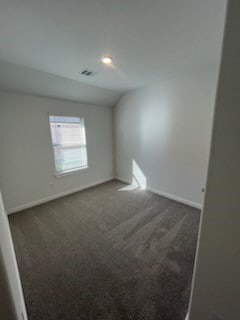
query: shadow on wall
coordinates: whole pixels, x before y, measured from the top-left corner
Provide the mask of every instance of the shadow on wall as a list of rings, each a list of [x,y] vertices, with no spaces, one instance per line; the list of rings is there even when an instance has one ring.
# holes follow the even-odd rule
[[[119,189],[118,191],[130,191],[136,189],[145,190],[147,185],[147,181],[146,177],[139,166],[133,158],[132,160],[132,180],[131,184],[125,187]]]

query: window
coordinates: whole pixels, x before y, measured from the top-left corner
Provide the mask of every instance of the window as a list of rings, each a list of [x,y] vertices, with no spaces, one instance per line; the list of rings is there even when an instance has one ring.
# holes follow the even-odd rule
[[[60,174],[74,171],[83,169],[88,167],[87,160],[87,155],[86,136],[85,132],[84,119],[79,117],[65,116],[56,116],[50,115],[49,118],[51,133],[53,149],[54,149],[55,165],[57,174]]]

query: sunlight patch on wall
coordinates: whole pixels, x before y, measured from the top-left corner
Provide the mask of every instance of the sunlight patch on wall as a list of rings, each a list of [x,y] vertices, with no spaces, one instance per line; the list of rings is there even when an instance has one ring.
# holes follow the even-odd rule
[[[139,187],[140,188],[144,190],[146,189],[147,181],[146,177],[139,166],[133,158],[132,163],[132,184],[138,185]]]
[[[141,190],[145,190],[146,189],[147,181],[146,177],[139,166],[133,158],[132,163],[132,180],[131,184],[128,185],[119,189],[118,191],[131,191],[137,189]]]

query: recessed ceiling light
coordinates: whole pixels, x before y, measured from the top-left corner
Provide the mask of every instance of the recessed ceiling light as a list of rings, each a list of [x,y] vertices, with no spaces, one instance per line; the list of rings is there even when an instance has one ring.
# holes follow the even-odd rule
[[[109,56],[105,56],[102,58],[102,62],[107,65],[108,65],[112,64],[113,60],[113,58]]]

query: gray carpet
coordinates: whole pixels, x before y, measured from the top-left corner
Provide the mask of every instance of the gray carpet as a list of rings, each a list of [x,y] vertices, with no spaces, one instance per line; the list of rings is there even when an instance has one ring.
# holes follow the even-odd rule
[[[15,214],[9,218],[21,276],[29,318],[29,320],[55,320],[59,319],[70,320],[184,320],[187,311],[200,215],[200,211],[146,191],[136,190],[118,190],[127,186],[115,180]]]

